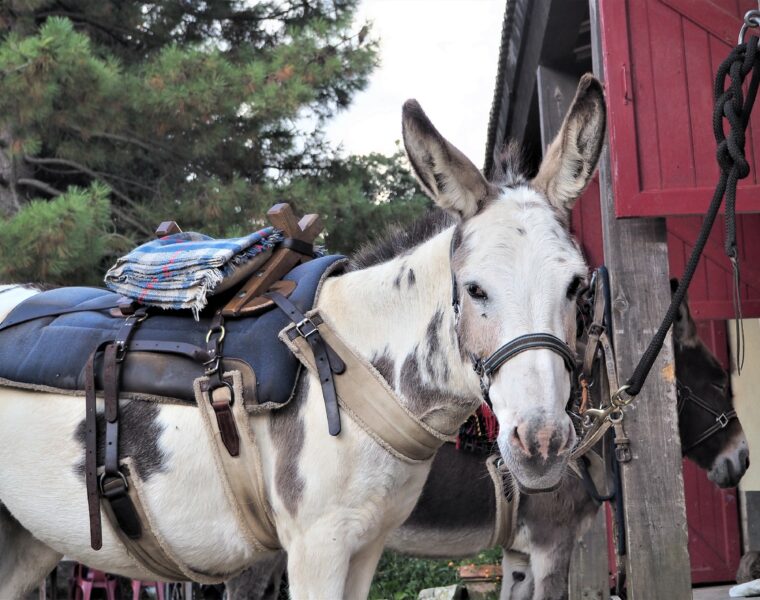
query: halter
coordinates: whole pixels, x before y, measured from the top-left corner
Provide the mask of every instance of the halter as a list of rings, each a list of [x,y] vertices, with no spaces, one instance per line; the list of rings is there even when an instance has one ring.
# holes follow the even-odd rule
[[[695,394],[689,387],[684,385],[677,381],[676,383],[677,391],[677,408],[679,417],[684,408],[687,401],[691,401],[716,418],[715,423],[709,427],[693,442],[686,447],[682,447],[682,452],[684,455],[697,446],[704,442],[718,432],[727,427],[731,420],[737,418],[736,410],[732,409],[727,412],[719,412],[714,409],[704,400]]]
[[[479,378],[484,401],[492,408],[492,405],[489,394],[492,376],[507,362],[519,354],[529,350],[548,349],[561,357],[569,373],[572,388],[574,381],[573,374],[576,368],[576,355],[566,342],[551,333],[543,332],[539,333],[531,333],[519,336],[499,348],[486,358],[471,356],[473,367]],[[455,249],[455,238],[453,234],[450,247],[450,266],[452,285],[452,306],[455,318],[455,324],[458,324],[461,314],[457,279],[453,269],[453,257]]]

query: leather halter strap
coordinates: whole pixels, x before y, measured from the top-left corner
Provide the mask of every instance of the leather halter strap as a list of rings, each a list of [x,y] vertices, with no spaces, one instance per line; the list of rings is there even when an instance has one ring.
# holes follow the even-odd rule
[[[495,372],[505,363],[517,355],[528,350],[541,349],[547,349],[559,355],[563,360],[568,370],[573,371],[575,367],[575,354],[565,342],[552,334],[546,333],[532,333],[517,337],[497,350],[489,357],[480,363],[480,374],[488,376]]]
[[[721,430],[727,427],[731,420],[738,418],[736,411],[732,409],[726,412],[719,412],[713,408],[704,400],[695,394],[689,387],[684,385],[677,381],[676,383],[677,391],[678,411],[679,417],[684,408],[687,401],[692,402],[710,414],[715,417],[715,423],[702,432],[696,440],[687,446],[682,445],[682,454],[686,454],[691,450],[705,441]]]
[[[530,350],[547,349],[559,355],[563,360],[568,371],[572,376],[576,367],[576,354],[565,341],[550,333],[531,333],[515,338],[498,349],[486,359],[473,357],[473,368],[480,378],[481,388],[485,402],[491,407],[489,392],[491,376],[505,363],[521,353]],[[453,268],[453,259],[456,248],[456,230],[452,236],[449,253],[452,288],[452,306],[456,324],[459,320],[461,311],[457,278]],[[571,387],[573,381],[571,376]]]
[[[561,357],[567,369],[571,375],[575,371],[576,361],[575,353],[568,344],[553,334],[547,333],[532,333],[517,337],[499,348],[485,360],[474,358],[473,363],[474,369],[480,378],[481,389],[486,403],[491,406],[489,392],[492,375],[508,361],[524,351],[544,349],[550,350]]]

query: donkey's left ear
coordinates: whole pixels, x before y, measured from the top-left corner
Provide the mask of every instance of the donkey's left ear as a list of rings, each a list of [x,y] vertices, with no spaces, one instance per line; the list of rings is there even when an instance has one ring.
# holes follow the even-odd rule
[[[600,156],[604,140],[606,123],[606,112],[603,89],[599,81],[590,74],[585,74],[580,80],[576,95],[557,136],[548,147],[538,173],[531,183],[533,187],[545,195],[552,205],[559,209],[565,216],[569,212],[592,178]]]
[[[439,133],[416,100],[408,100],[403,107],[402,129],[405,148],[412,167],[417,178],[424,190],[438,206],[463,220],[473,216],[485,206],[489,198],[495,195],[495,189],[468,158]]]

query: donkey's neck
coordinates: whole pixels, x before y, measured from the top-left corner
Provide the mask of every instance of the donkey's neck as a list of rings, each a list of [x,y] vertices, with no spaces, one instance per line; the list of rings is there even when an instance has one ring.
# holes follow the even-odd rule
[[[319,309],[339,334],[374,365],[396,391],[411,412],[435,429],[444,433],[453,433],[478,405],[479,399],[478,381],[469,364],[464,362],[459,352],[451,299],[451,283],[449,251],[453,228],[449,228],[413,249],[387,262],[345,274],[327,281],[320,295]]]

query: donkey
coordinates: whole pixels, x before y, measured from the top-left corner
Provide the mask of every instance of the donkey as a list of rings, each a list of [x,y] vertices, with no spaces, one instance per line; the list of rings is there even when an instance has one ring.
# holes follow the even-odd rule
[[[577,438],[564,408],[572,385],[558,343],[573,346],[575,338],[575,296],[588,268],[565,226],[566,215],[594,173],[603,143],[606,118],[602,86],[590,74],[583,77],[560,133],[535,178],[500,187],[488,182],[467,158],[440,135],[416,101],[408,101],[403,108],[403,138],[412,167],[423,189],[456,221],[442,221],[388,255],[371,257],[325,282],[316,304],[325,322],[357,352],[386,374],[404,408],[440,434],[452,435],[482,401],[484,384],[502,428],[498,443],[506,464],[522,487],[542,490],[558,484]],[[340,436],[327,436],[323,400],[319,382],[304,373],[289,404],[279,410],[250,416],[249,427],[261,449],[262,477],[280,545],[287,552],[291,595],[296,598],[365,598],[388,534],[409,516],[424,485],[432,460],[406,462],[387,450],[344,412]],[[96,568],[140,579],[156,578],[130,556],[109,526],[104,527],[102,549],[90,548],[85,487],[82,471],[84,402],[77,395],[0,388],[0,495],[3,538],[0,556],[0,598],[21,597],[63,554]],[[200,416],[194,407],[129,400],[123,402],[122,456],[131,456],[156,530],[179,561],[222,580],[252,564],[259,555],[246,540],[227,501]],[[545,346],[518,354],[487,379],[473,372],[473,362],[487,358],[509,341],[534,331],[554,340],[552,349]],[[0,296],[0,319],[15,305]]]
[[[435,558],[465,558],[493,545],[496,520],[496,502],[494,486],[486,465],[487,456],[456,450],[453,444],[445,444],[437,454],[417,505],[402,526],[389,534],[386,547],[407,555]],[[589,494],[579,478],[568,471],[557,490],[533,495],[520,495],[517,511],[516,531],[512,545],[504,548],[501,600],[561,599],[567,597],[570,561],[575,542],[589,527],[600,506]],[[715,421],[714,414],[726,414],[734,409],[728,374],[700,338],[685,299],[680,308],[673,329],[676,370],[680,389],[687,388],[709,408],[684,397],[679,414],[679,431],[685,456],[707,471],[710,479],[722,488],[735,487],[750,464],[747,441],[738,419],[731,419],[726,426],[694,445]],[[262,600],[274,598],[285,569],[284,559],[267,565],[257,565],[227,583],[229,600]],[[670,283],[677,288],[677,279]]]

